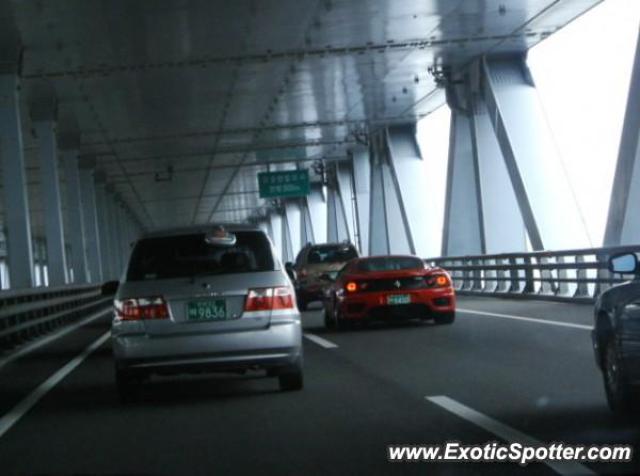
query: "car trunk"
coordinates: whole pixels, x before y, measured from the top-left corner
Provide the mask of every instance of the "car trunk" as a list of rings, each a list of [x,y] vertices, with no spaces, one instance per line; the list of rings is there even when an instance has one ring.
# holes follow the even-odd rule
[[[286,285],[284,275],[278,271],[213,275],[197,277],[135,282],[126,282],[121,290],[121,299],[162,296],[166,301],[170,311],[170,319],[148,320],[143,321],[146,332],[150,335],[167,335],[234,332],[261,329],[269,326],[271,311],[244,313],[244,307],[250,289],[269,288]]]

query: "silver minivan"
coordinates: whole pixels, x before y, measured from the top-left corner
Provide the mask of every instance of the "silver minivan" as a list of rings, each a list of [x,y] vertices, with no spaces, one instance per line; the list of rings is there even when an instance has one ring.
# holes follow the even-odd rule
[[[151,374],[171,374],[205,372],[245,372],[249,370],[262,370],[269,376],[278,377],[281,390],[299,390],[303,385],[301,327],[293,286],[275,255],[271,241],[263,231],[248,226],[232,225],[207,225],[146,234],[135,243],[127,268],[115,294],[112,339],[119,395],[125,400],[134,395],[138,385]]]

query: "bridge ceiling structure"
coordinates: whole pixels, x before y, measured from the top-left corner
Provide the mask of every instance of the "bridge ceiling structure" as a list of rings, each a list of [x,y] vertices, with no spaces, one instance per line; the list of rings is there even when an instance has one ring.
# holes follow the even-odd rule
[[[270,205],[258,197],[256,174],[267,169],[266,162],[302,163],[305,168],[314,160],[340,160],[346,157],[361,130],[415,121],[442,105],[446,98],[427,69],[442,65],[462,67],[481,55],[523,52],[595,5],[600,0],[369,0],[250,0],[218,1],[192,0],[99,2],[80,0],[49,1],[6,1],[0,12],[2,66],[10,63],[13,54],[20,59],[22,131],[34,130],[29,110],[46,95],[57,97],[58,136],[79,136],[79,157],[91,159],[146,229],[212,221],[245,221]],[[42,235],[43,219],[39,185],[37,140],[27,132],[24,143],[34,236]]]

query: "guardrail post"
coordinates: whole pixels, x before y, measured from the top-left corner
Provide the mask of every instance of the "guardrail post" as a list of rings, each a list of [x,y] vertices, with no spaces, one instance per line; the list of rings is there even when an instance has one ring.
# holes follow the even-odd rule
[[[554,283],[552,270],[544,267],[540,267],[540,273],[541,285],[539,290],[539,294],[547,295],[551,295],[555,294],[555,287]],[[537,265],[546,265],[550,264],[550,257],[541,257],[537,259]]]
[[[567,296],[569,293],[569,286],[566,280],[568,275],[566,268],[557,268],[557,276],[556,289],[555,291],[556,295]],[[566,264],[566,257],[562,256],[558,256],[556,259],[557,264]]]
[[[500,293],[508,292],[509,288],[509,283],[507,280],[507,276],[509,272],[502,269],[498,269],[500,270],[496,270],[496,277],[497,281],[496,282],[495,292]],[[497,259],[495,263],[503,267],[505,264],[509,265],[509,260],[501,259]]]
[[[483,271],[480,269],[473,269],[471,274],[473,278],[472,281],[471,290],[477,291],[481,291],[483,288],[482,283]],[[482,264],[482,260],[475,259],[471,261],[472,266],[479,266]]]
[[[598,280],[595,284],[594,289],[594,296],[598,296],[602,292],[611,287],[611,282],[612,276],[608,269],[607,264],[609,255],[600,253],[595,255],[599,267],[596,272]]]
[[[576,272],[576,278],[577,284],[576,289],[574,293],[574,297],[588,297],[589,295],[588,285],[586,281],[581,281],[587,279],[587,270],[582,268],[577,267]],[[584,255],[580,254],[575,257],[575,261],[577,265],[581,264],[585,262]]]
[[[534,293],[535,287],[534,274],[532,264],[532,260],[530,256],[524,256],[524,285],[521,290],[522,293],[529,294]]]

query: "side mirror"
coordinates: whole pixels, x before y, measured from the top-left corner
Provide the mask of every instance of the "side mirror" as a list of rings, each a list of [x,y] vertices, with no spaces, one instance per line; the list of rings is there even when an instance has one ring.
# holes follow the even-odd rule
[[[638,259],[635,253],[623,253],[609,257],[608,270],[613,273],[628,274],[632,274],[637,273],[638,269]]]
[[[296,275],[293,263],[292,262],[288,262],[286,263],[285,264],[285,270],[288,275],[292,281],[296,281]]]
[[[101,294],[104,296],[110,296],[114,295],[117,291],[119,287],[119,281],[108,281],[101,286]]]

